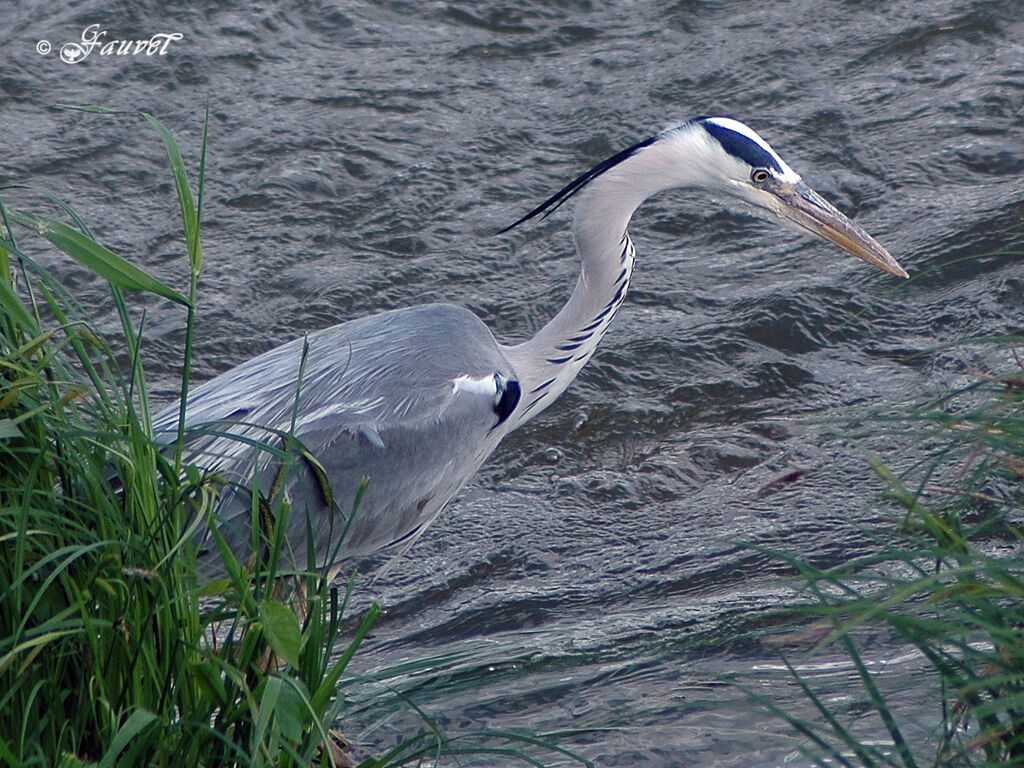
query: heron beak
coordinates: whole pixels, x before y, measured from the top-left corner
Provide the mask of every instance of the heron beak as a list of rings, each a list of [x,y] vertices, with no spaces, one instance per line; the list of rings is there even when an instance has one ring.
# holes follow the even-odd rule
[[[795,184],[779,184],[770,190],[773,200],[772,208],[779,215],[803,230],[835,244],[846,251],[891,274],[905,278],[910,276],[882,245],[836,208],[801,181]]]

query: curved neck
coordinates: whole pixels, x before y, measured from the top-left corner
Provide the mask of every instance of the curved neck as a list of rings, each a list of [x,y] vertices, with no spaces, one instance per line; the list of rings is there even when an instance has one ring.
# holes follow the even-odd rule
[[[553,402],[570,384],[594,352],[626,294],[634,263],[635,249],[626,229],[634,212],[645,199],[665,189],[693,184],[698,180],[688,176],[687,166],[680,163],[680,150],[671,142],[654,142],[594,178],[580,192],[573,227],[574,240],[582,269],[571,296],[562,309],[530,341],[502,348],[519,375],[522,392],[521,403],[509,420],[509,429],[513,429],[536,415]]]

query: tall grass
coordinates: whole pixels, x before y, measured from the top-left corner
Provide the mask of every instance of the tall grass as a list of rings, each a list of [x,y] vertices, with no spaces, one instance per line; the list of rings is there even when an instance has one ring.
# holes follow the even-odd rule
[[[823,619],[832,630],[814,651],[834,645],[849,659],[860,688],[857,716],[846,715],[829,704],[829,696],[787,659],[788,668],[818,717],[800,719],[768,700],[761,700],[806,738],[802,753],[818,765],[869,766],[1024,766],[1024,392],[1024,365],[1016,351],[1024,342],[1024,337],[1005,337],[987,342],[1000,345],[1012,363],[1002,376],[977,375],[971,383],[898,414],[868,419],[870,432],[898,432],[916,443],[924,458],[897,474],[880,457],[871,460],[904,517],[878,531],[875,554],[832,569],[820,569],[787,555],[805,579],[815,603],[805,610],[806,618]],[[928,673],[913,682],[921,692],[906,712],[907,701],[889,691],[886,667],[870,663],[879,645],[915,648]],[[931,727],[922,734],[921,711],[930,712]]]
[[[353,583],[339,589],[315,572],[303,576],[304,611],[294,611],[277,576],[274,556],[240,565],[220,541],[228,577],[212,584],[197,583],[193,531],[210,520],[218,490],[217,481],[183,459],[184,432],[170,449],[154,442],[142,362],[145,316],[132,317],[124,293],[145,292],[181,308],[185,326],[181,386],[182,404],[187,396],[202,261],[201,232],[208,118],[203,130],[194,190],[175,137],[151,115],[140,115],[163,142],[174,181],[189,272],[188,288],[182,293],[137,268],[98,242],[70,205],[51,200],[62,220],[6,206],[5,198],[22,190],[6,188],[0,201],[0,653],[0,762],[11,765],[187,766],[354,765],[343,738],[333,730],[343,709],[348,665],[380,609],[373,604],[363,617],[342,624]],[[529,754],[542,744],[516,734],[482,734],[476,739],[451,739],[429,724],[380,757],[365,758],[362,766],[390,766],[473,752],[542,764]],[[87,312],[21,242],[41,238],[107,280],[120,321],[120,337],[109,344],[94,329]],[[271,552],[283,551],[282,527],[270,525],[265,534]],[[288,515],[287,501],[273,501],[276,520]]]

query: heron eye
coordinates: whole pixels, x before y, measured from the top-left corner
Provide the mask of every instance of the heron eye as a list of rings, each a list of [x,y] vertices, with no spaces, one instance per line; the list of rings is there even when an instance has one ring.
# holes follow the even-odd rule
[[[759,185],[763,184],[769,180],[770,174],[768,170],[760,168],[752,170],[751,177],[752,182]]]

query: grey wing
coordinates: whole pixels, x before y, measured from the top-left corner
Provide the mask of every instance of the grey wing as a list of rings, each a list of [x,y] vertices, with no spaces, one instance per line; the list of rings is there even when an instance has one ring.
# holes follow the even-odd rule
[[[358,319],[310,336],[304,350],[303,339],[281,346],[198,387],[189,398],[187,460],[228,480],[216,510],[219,528],[238,557],[246,558],[251,550],[252,489],[269,495],[280,465],[280,454],[259,445],[284,448],[284,435],[291,434],[310,455],[297,454],[281,488],[292,502],[285,535],[291,550],[289,559],[299,569],[313,564],[307,545],[311,532],[316,565],[324,566],[387,546],[427,526],[495,448],[504,432],[498,428],[515,406],[519,392],[515,373],[484,324],[469,311],[448,305],[430,305]],[[169,441],[176,426],[176,405],[157,416],[156,427]],[[363,477],[369,481],[359,508],[352,514],[356,492]],[[203,570],[217,572],[213,554]]]

